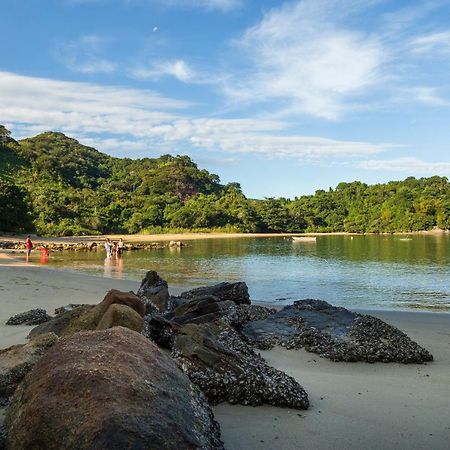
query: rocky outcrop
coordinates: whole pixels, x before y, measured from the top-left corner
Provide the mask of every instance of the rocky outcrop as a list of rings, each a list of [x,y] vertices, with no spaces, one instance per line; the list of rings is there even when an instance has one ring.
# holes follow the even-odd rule
[[[56,343],[58,339],[55,334],[51,333],[50,334],[42,335],[31,341],[25,344],[12,346],[6,349],[0,350],[0,399],[7,399],[14,391],[19,383],[24,377],[33,367],[40,358],[42,357],[46,350]]]
[[[237,304],[251,304],[247,286],[245,282],[239,282],[233,283],[223,282],[215,285],[200,287],[184,292],[179,296],[183,299],[192,299],[196,297],[209,296],[213,296],[218,298],[222,301],[231,301]]]
[[[211,322],[227,314],[230,308],[235,305],[232,301],[224,300],[212,295],[197,296],[176,308],[171,312],[165,315],[164,317],[178,324],[197,323],[202,323]]]
[[[142,333],[145,337],[149,338],[159,346],[168,349],[172,349],[175,338],[180,326],[158,314],[145,316],[144,325]]]
[[[121,326],[130,329],[139,333],[143,330],[143,317],[133,309],[126,305],[120,304],[111,304],[103,315],[96,327],[96,330],[104,330],[110,328]]]
[[[241,329],[243,336],[251,343],[260,349],[268,349],[277,344],[290,349],[305,348],[306,350],[335,361],[350,361],[420,363],[430,361],[434,358],[429,352],[410,339],[407,335],[396,328],[374,317],[361,315],[352,312],[344,308],[335,307],[323,301],[309,299],[295,302],[263,320],[249,321]]]
[[[161,278],[159,276],[156,271],[148,271],[144,279],[142,280],[140,288],[138,290],[137,295],[144,300],[146,307],[146,314],[152,313],[154,308],[162,312],[167,310],[169,298],[169,291],[167,282]]]
[[[14,395],[5,423],[8,431],[7,443],[8,449],[102,449],[121,450],[125,448],[146,449],[219,449],[224,448],[219,438],[219,428],[204,397],[169,357],[143,336],[123,327],[117,327],[103,331],[82,332],[60,341],[48,351],[27,376]]]
[[[231,325],[234,329],[240,330],[244,324],[251,321],[264,320],[273,314],[277,312],[277,310],[273,308],[266,307],[261,305],[247,305],[244,304],[240,305],[235,305],[234,307],[230,307],[226,315],[223,316],[223,321]]]
[[[181,328],[175,339],[173,350],[174,357],[179,360],[183,370],[196,385],[200,387],[211,403],[229,402],[255,406],[266,403],[276,406],[282,406],[300,409],[307,409],[309,405],[308,396],[300,384],[291,377],[280,371],[271,367],[245,343],[232,328],[223,324],[205,324],[199,325],[189,324]]]
[[[89,305],[85,305],[79,306],[64,313],[62,309],[58,309],[60,314],[48,322],[37,327],[30,332],[29,337],[31,337],[51,331],[60,336],[69,336],[79,331],[85,331],[117,326],[124,326],[139,332],[143,329],[143,318],[145,314],[145,306],[142,300],[133,293],[110,290],[106,295],[101,303],[95,306]]]
[[[94,305],[84,305],[75,307],[64,312],[62,308],[56,310],[60,313],[56,317],[52,318],[47,322],[39,325],[31,330],[28,336],[31,339],[39,335],[50,333],[54,333],[58,336],[62,336],[63,332],[69,325],[73,321],[77,320],[84,315],[94,308]]]
[[[49,321],[51,318],[44,309],[37,308],[37,309],[30,310],[13,316],[6,321],[6,325],[37,325]]]

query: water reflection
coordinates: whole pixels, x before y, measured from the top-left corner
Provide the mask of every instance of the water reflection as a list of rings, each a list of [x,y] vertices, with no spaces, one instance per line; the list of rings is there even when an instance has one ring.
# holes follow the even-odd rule
[[[50,264],[57,266],[105,276],[141,280],[147,270],[156,270],[173,286],[189,288],[221,281],[247,281],[252,299],[270,302],[277,300],[285,303],[301,298],[320,298],[343,306],[371,308],[415,307],[426,308],[431,307],[450,308],[450,294],[448,286],[450,259],[450,240],[448,236],[413,236],[344,236],[319,236],[315,244],[307,243],[293,243],[291,239],[276,238],[211,239],[188,242],[188,246],[181,248],[170,248],[148,251],[125,252],[123,258],[104,260],[104,252],[59,254],[51,258]]]

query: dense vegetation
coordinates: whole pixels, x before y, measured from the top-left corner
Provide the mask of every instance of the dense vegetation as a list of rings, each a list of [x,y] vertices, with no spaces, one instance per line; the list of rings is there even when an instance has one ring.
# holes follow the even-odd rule
[[[257,200],[247,199],[237,182],[222,186],[218,176],[201,169],[187,156],[165,156],[135,160],[114,158],[85,146],[61,133],[49,132],[18,142],[12,139],[8,130],[0,124],[0,231],[35,231],[40,234],[53,235],[154,232],[180,230],[220,229],[225,231],[262,232],[326,232],[337,231],[360,232],[385,232],[426,230],[436,226],[446,229],[450,228],[450,184],[445,177],[415,178],[369,186],[360,182],[340,183],[336,188],[291,200],[285,198]]]

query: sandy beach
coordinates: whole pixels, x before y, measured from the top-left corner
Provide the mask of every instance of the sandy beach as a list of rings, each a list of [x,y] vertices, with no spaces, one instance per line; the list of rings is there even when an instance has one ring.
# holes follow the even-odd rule
[[[305,412],[265,406],[255,408],[225,404],[214,407],[216,417],[220,424],[226,449],[380,449],[447,449],[450,441],[450,314],[438,313],[371,311],[370,313],[402,329],[413,339],[433,353],[435,361],[426,365],[347,363],[334,363],[302,350],[290,351],[279,348],[261,353],[270,364],[294,377],[306,388],[311,401],[311,408]],[[39,306],[52,314],[54,308],[70,303],[98,303],[109,289],[116,288],[124,291],[137,290],[139,282],[110,279],[44,268],[25,263],[22,254],[15,259],[3,252],[0,256],[0,344],[2,348],[24,341],[31,327],[22,326],[6,327],[5,322],[10,316]]]

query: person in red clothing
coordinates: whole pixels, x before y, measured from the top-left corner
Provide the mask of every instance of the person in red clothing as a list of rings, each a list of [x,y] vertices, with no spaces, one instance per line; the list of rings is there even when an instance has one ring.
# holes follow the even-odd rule
[[[30,235],[28,235],[25,241],[26,255],[27,262],[33,247],[33,243],[31,240]]]
[[[29,256],[33,247],[33,242],[31,240],[30,235],[28,235],[25,241],[26,252],[27,256]]]

